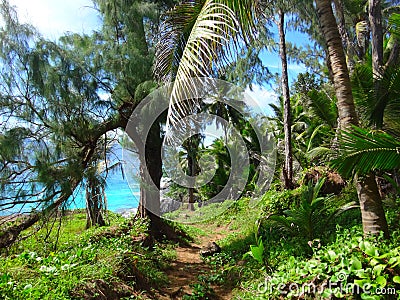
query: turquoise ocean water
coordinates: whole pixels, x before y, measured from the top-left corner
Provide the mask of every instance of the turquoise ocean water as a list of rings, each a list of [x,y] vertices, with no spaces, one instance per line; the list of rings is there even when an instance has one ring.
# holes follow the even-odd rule
[[[123,151],[120,145],[116,143],[113,148],[113,152],[115,156],[115,160],[111,160],[110,164],[120,161],[124,167],[124,177],[119,169],[108,173],[106,180],[106,185],[107,209],[116,212],[122,212],[133,208],[137,208],[140,200],[140,188],[135,176],[137,177],[139,162],[136,156],[128,156],[126,152],[124,153],[126,157],[123,157]],[[69,200],[71,200],[70,209],[79,208],[85,208],[85,191],[83,186],[75,192],[74,197]],[[129,176],[129,185],[127,180]],[[131,169],[128,171],[129,165]]]
[[[123,211],[138,207],[140,197],[140,193],[139,186],[133,186],[131,190],[126,180],[122,176],[121,172],[115,172],[108,175],[106,189],[107,205],[107,209],[116,212],[123,212]],[[71,200],[70,209],[81,208],[85,208],[85,191],[83,187],[81,187],[76,190],[74,197]]]
[[[132,175],[137,173],[137,168],[138,162],[134,158],[129,161],[134,165],[131,172],[125,168],[124,172],[130,176],[129,185],[127,179],[123,178],[121,170],[110,172],[109,173],[106,179],[106,185],[107,209],[112,211],[121,213],[138,207],[140,196],[140,189],[139,185]],[[68,202],[68,208],[70,209],[85,208],[85,189],[83,185],[80,185],[75,191],[73,196],[71,196]],[[0,211],[0,216],[13,214],[23,212],[28,212],[33,208],[28,205],[22,206],[23,205],[18,205],[12,208]],[[116,142],[114,152],[116,159],[113,161],[122,160],[122,148]]]

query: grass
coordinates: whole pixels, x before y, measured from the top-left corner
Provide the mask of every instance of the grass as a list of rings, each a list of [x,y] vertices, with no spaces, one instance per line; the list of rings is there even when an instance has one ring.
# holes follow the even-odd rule
[[[251,199],[243,198],[230,204],[216,217],[214,204],[202,208],[202,216],[209,219],[205,222],[199,222],[194,225],[176,225],[192,238],[211,236],[215,233],[224,237],[217,242],[222,247],[222,252],[204,260],[211,266],[211,272],[200,276],[192,285],[193,293],[190,299],[210,299],[210,286],[215,284],[222,285],[229,289],[234,289],[234,299],[263,299],[298,298],[295,292],[289,293],[289,286],[314,285],[322,291],[318,293],[309,292],[301,296],[305,299],[325,298],[334,297],[338,299],[396,299],[398,295],[378,295],[377,290],[400,291],[400,257],[399,200],[395,198],[386,201],[388,221],[391,229],[392,237],[390,241],[363,239],[359,211],[355,210],[347,212],[336,219],[337,226],[326,231],[314,241],[305,240],[303,236],[289,235],[259,220],[272,213],[278,213],[285,209],[294,209],[299,202],[300,189],[289,192],[270,191],[262,197],[256,206],[249,205]],[[85,230],[86,220],[82,210],[56,220],[51,232],[50,225],[44,226],[35,234],[20,242],[3,254],[0,264],[0,299],[66,299],[89,298],[97,292],[116,292],[113,286],[123,290],[118,296],[122,299],[148,299],[155,296],[145,290],[155,292],[169,283],[165,271],[176,257],[175,244],[167,242],[157,243],[150,250],[144,243],[148,224],[142,220],[131,221],[110,213],[110,226]],[[340,282],[349,286],[369,284],[371,293],[355,295],[350,291],[329,290],[322,288],[327,282]],[[263,241],[264,248],[263,259],[258,261],[246,254],[256,242],[256,236]],[[341,205],[352,201],[356,195],[350,190],[335,198],[329,204],[329,209],[335,209],[334,204]],[[24,233],[32,234],[32,230]],[[108,290],[103,287],[108,284]]]
[[[173,245],[167,244],[163,245],[157,244],[154,249],[147,249],[141,245],[141,241],[136,241],[132,238],[145,233],[146,224],[139,221],[128,225],[128,221],[116,215],[112,215],[110,226],[85,230],[86,219],[84,213],[74,213],[61,218],[60,230],[55,229],[48,236],[48,228],[43,227],[35,234],[20,243],[11,249],[9,255],[3,257],[0,263],[0,299],[71,299],[79,296],[78,290],[90,292],[90,283],[95,283],[101,280],[110,283],[123,283],[126,289],[138,290],[136,285],[145,284],[136,278],[130,281],[128,277],[143,275],[145,283],[156,287],[167,283],[167,277],[163,271],[174,257]],[[57,235],[59,240],[56,246],[55,241]]]
[[[178,209],[172,212],[163,214],[163,217],[169,220],[176,222],[189,224],[205,222],[217,219],[228,209],[236,202],[232,200],[227,200],[220,203],[212,203],[199,207],[198,203],[194,203],[194,211],[188,209],[187,205],[183,205]]]

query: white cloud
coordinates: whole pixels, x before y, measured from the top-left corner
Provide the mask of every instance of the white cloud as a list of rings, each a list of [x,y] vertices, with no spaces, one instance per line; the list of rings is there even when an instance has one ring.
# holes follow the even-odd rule
[[[94,29],[98,28],[100,23],[97,13],[92,7],[93,7],[91,0],[71,0],[67,1],[55,0],[10,0],[10,4],[17,7],[17,11],[21,23],[29,23],[35,26],[42,34],[51,39],[55,39],[64,33],[68,31],[79,33],[89,33]]]
[[[278,95],[273,91],[264,87],[260,86],[253,86],[251,91],[248,87],[245,91],[256,103],[255,104],[266,114],[271,116],[272,112],[268,104],[273,103],[275,103],[278,97]]]
[[[288,66],[288,71],[289,73],[292,72],[297,74],[303,72],[304,72],[307,70],[304,64],[300,63],[301,64],[297,64],[289,63]],[[267,64],[264,66],[271,70],[278,71],[276,72],[281,73],[282,67],[281,65],[271,64]]]

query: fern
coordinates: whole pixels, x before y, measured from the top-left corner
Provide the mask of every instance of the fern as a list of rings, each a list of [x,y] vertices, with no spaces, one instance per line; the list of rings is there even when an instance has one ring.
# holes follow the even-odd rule
[[[270,226],[285,234],[292,236],[300,236],[310,241],[321,236],[327,229],[335,217],[348,210],[358,207],[352,203],[346,205],[339,208],[332,212],[329,212],[326,202],[330,197],[318,197],[320,191],[326,179],[321,177],[314,186],[311,180],[306,189],[301,196],[301,202],[298,208],[290,210],[286,210],[283,215],[270,215],[267,219]]]

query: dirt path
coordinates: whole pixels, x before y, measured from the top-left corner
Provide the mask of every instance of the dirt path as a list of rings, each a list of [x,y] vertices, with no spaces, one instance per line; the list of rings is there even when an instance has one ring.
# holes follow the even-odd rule
[[[172,262],[170,267],[166,272],[170,282],[169,286],[164,289],[160,299],[181,299],[186,294],[192,294],[191,284],[198,283],[198,275],[210,275],[212,271],[209,265],[206,264],[202,259],[199,253],[202,247],[206,246],[210,242],[217,242],[226,236],[223,228],[217,228],[214,233],[204,236],[199,237],[197,242],[185,247],[180,246],[176,248],[176,252],[177,256],[176,260]],[[232,298],[231,290],[223,286],[212,285],[211,287],[215,292],[216,296],[212,299],[227,300]]]

